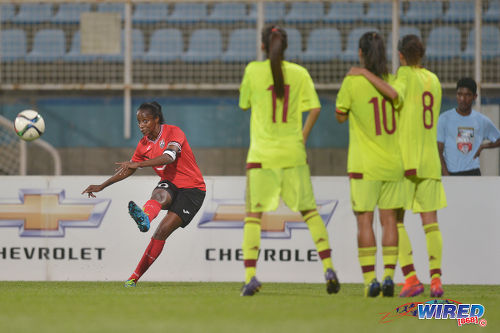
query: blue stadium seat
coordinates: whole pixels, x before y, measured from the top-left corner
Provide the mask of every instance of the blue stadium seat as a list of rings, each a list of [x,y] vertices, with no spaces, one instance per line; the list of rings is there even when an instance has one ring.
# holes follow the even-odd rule
[[[378,28],[370,27],[362,27],[360,28],[356,28],[350,31],[347,38],[347,44],[346,48],[340,56],[341,60],[351,62],[358,62],[359,60],[358,52],[359,48],[359,40],[364,33],[372,31],[379,32]]]
[[[193,32],[190,38],[189,43],[188,50],[183,54],[182,58],[185,62],[198,63],[208,62],[220,59],[222,52],[222,39],[220,31],[217,29],[198,29]]]
[[[403,37],[410,34],[418,36],[419,38],[423,38],[421,36],[421,32],[417,27],[413,26],[401,26],[399,30],[399,36],[398,40],[399,40]],[[386,40],[386,50],[388,59],[391,59],[392,49],[392,32],[390,32],[387,39]]]
[[[145,46],[143,32],[138,29],[132,29],[131,33],[132,35],[132,60],[141,60],[144,54]],[[103,55],[99,57],[106,61],[120,62],[124,61],[125,47],[125,38],[124,40],[125,34],[122,30],[121,39],[121,53],[118,55]]]
[[[290,12],[286,15],[284,19],[286,23],[308,23],[318,21],[323,19],[324,15],[324,4],[319,2],[293,2],[291,6]]]
[[[463,0],[459,1],[449,1],[449,7],[442,18],[443,22],[470,22],[474,21],[475,15],[475,2],[472,0],[468,0],[464,1]]]
[[[442,27],[433,28],[430,33],[427,40],[426,47],[426,59],[433,61],[437,60],[439,61],[446,60],[461,56],[461,34],[459,29],[455,27],[446,26]]]
[[[500,31],[498,27],[494,26],[482,26],[481,35],[481,52],[483,60],[489,60],[493,59],[500,58]],[[466,60],[473,60],[475,55],[475,29],[472,29],[469,33],[467,39],[466,49],[462,56]]]
[[[342,44],[340,33],[336,28],[321,28],[319,29],[312,30],[307,41],[306,51],[302,55],[302,60],[309,62],[326,62],[340,57]]]
[[[173,12],[167,17],[167,21],[171,23],[182,23],[187,24],[199,22],[205,20],[207,16],[207,3],[176,3],[174,7]]]
[[[9,29],[1,31],[1,45],[0,43],[1,59],[3,61],[13,61],[25,58],[26,54],[26,36],[24,30],[16,29]]]
[[[42,3],[24,3],[20,5],[18,14],[12,18],[12,22],[17,23],[40,23],[50,21],[53,15],[52,10],[52,4]]]
[[[52,17],[51,21],[55,23],[80,23],[80,17],[81,13],[86,12],[91,12],[91,5],[87,3],[65,3],[59,5],[59,8],[56,14]]]
[[[268,2],[264,4],[264,10],[265,22],[274,22],[283,20],[285,16],[286,9],[285,7],[285,3],[279,2]],[[252,21],[256,21],[257,13],[256,5],[255,4],[251,6],[251,11],[249,17]]]
[[[134,23],[156,23],[166,21],[168,14],[168,5],[165,3],[137,3],[135,7],[134,11],[132,15],[132,19]]]
[[[357,21],[361,19],[363,15],[363,3],[338,2],[332,2],[330,6],[329,12],[324,16],[323,20],[328,23],[349,23]]]
[[[2,23],[6,22],[10,22],[11,20],[15,15],[15,8],[13,4],[4,4],[0,5],[1,10],[1,14],[0,18]]]
[[[415,1],[413,2],[409,2],[409,7],[406,13],[402,14],[402,21],[406,23],[420,23],[431,22],[440,18],[443,16],[443,5],[441,1],[433,1],[427,2]]]
[[[123,3],[107,3],[103,2],[105,3],[99,3],[97,7],[97,11],[100,12],[114,12],[121,13],[122,17],[122,19],[125,15],[125,4]]]
[[[26,60],[32,62],[50,62],[60,60],[64,57],[65,53],[65,38],[63,30],[57,29],[44,29],[39,31],[34,35],[33,46],[32,51],[26,55]]]
[[[255,29],[237,29],[232,32],[229,38],[228,48],[227,49],[222,56],[221,60],[224,62],[249,62],[257,58],[257,33]]]
[[[233,23],[239,21],[247,21],[248,17],[246,11],[246,5],[243,3],[216,3],[213,8],[212,13],[206,18],[207,22],[216,23]]]
[[[385,2],[381,3],[373,2],[375,3],[370,3],[368,9],[367,14],[363,16],[363,21],[370,23],[388,23],[392,21],[392,3]],[[402,6],[400,6],[400,13],[402,13]]]
[[[487,22],[500,22],[500,0],[489,0],[489,5],[487,10],[484,14],[483,16],[483,20]]]
[[[70,50],[65,54],[64,59],[65,61],[74,62],[89,62],[94,60],[98,58],[98,56],[96,55],[84,54],[81,53],[81,39],[80,32],[79,30],[74,33],[72,38]]]
[[[169,28],[171,29],[159,29],[154,31],[151,36],[149,49],[144,55],[143,60],[149,62],[169,62],[177,60],[181,57],[183,50],[183,42],[181,30]]]
[[[300,33],[297,29],[293,28],[284,28],[287,33],[287,39],[288,45],[285,51],[285,60],[296,61],[302,58],[302,38]]]

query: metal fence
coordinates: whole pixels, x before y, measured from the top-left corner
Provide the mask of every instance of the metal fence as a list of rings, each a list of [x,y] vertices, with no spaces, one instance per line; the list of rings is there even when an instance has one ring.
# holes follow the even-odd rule
[[[396,45],[400,36],[410,33],[420,35],[427,49],[425,65],[439,76],[444,87],[453,87],[458,77],[473,76],[483,89],[500,88],[500,0],[436,1],[402,1],[398,0],[356,1],[266,1],[248,2],[235,0],[229,1],[143,1],[139,0],[119,1],[8,1],[0,0],[0,90],[112,90],[123,91],[125,100],[125,138],[130,134],[130,98],[132,90],[234,90],[238,88],[244,67],[249,61],[262,58],[259,32],[265,24],[276,23],[287,29],[289,42],[285,58],[303,65],[310,71],[318,89],[337,90],[350,66],[357,64],[357,42],[362,33],[369,30],[380,31],[385,38],[394,71],[398,67]]]

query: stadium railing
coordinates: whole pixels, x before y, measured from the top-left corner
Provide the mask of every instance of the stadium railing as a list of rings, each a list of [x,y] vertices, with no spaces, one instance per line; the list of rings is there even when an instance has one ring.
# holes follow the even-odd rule
[[[497,25],[500,21],[498,0],[435,1],[431,0],[319,1],[297,1],[189,0],[185,1],[153,0],[92,0],[75,2],[59,0],[22,0],[14,1],[0,0],[0,87],[3,91],[16,90],[79,90],[122,91],[124,98],[124,137],[130,137],[130,106],[132,91],[159,90],[191,90],[234,91],[238,89],[244,67],[248,61],[264,57],[260,45],[260,29],[270,22],[282,25],[289,33],[288,59],[308,67],[318,90],[334,91],[338,89],[346,72],[357,62],[356,40],[350,40],[358,29],[369,27],[378,31],[386,38],[393,72],[398,66],[397,41],[403,31],[419,31],[424,43],[432,42],[439,29],[458,31],[455,39],[443,39],[438,48],[455,53],[444,57],[441,53],[433,54],[432,48],[424,64],[438,75],[444,88],[453,88],[458,78],[465,76],[474,77],[482,89],[500,89],[500,57],[494,46],[485,47],[480,44],[491,39],[491,34],[482,33],[483,26]],[[246,56],[239,54],[233,47],[238,44],[233,31],[254,31],[254,41],[249,43],[248,34],[237,34],[245,45],[255,48]],[[157,45],[166,31],[181,33],[163,37],[173,42],[172,47]],[[325,41],[337,39],[339,46],[324,45],[324,50],[318,49],[321,43],[314,40],[320,37]],[[321,37],[319,31],[331,31],[339,36]],[[471,20],[471,8],[475,14]]]

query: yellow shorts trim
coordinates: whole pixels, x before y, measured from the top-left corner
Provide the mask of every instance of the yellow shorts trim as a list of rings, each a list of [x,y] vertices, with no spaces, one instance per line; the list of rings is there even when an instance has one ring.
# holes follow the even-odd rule
[[[405,186],[407,190],[409,199],[404,209],[411,209],[414,213],[418,213],[436,211],[447,206],[446,195],[441,180],[425,178],[410,177],[412,178],[406,178],[406,182]]]
[[[407,200],[403,180],[399,181],[385,181],[360,179],[350,178],[351,198],[351,203],[353,210],[359,212],[374,211],[376,206],[380,209],[394,209],[404,207]]]
[[[302,165],[294,167],[281,169],[282,168],[271,169],[255,168],[247,170],[246,205],[247,212],[263,212],[276,210],[279,204],[280,198],[282,198],[285,204],[293,211],[303,211],[316,209],[316,205],[308,165]]]

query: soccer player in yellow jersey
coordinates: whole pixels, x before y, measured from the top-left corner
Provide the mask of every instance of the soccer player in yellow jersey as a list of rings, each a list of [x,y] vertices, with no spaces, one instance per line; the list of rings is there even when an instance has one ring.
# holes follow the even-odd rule
[[[247,160],[246,214],[242,247],[243,251],[245,271],[245,283],[241,292],[241,296],[251,296],[260,289],[261,284],[256,277],[256,265],[259,251],[261,234],[261,219],[263,212],[273,211],[278,207],[280,196],[287,206],[294,211],[300,211],[309,229],[323,264],[328,293],[338,293],[340,286],[332,262],[328,234],[324,223],[317,210],[311,182],[309,169],[306,159],[305,143],[310,132],[319,115],[320,103],[311,78],[306,69],[296,64],[284,61],[284,52],[287,46],[287,32],[278,26],[272,25],[262,31],[262,47],[268,59],[264,61],[253,61],[247,65],[240,88],[239,107],[245,110],[251,108],[250,143]],[[302,127],[302,114],[306,111],[310,111],[305,123]]]
[[[352,207],[357,219],[358,231],[358,256],[363,275],[365,287],[365,297],[377,297],[382,289],[382,295],[391,297],[395,294],[393,280],[398,251],[398,234],[396,224],[396,210],[405,206],[405,189],[403,181],[403,164],[399,147],[397,134],[399,130],[399,113],[391,101],[386,99],[364,76],[347,76],[343,82],[336,99],[336,116],[339,123],[349,119],[349,132],[348,171],[350,182]],[[376,32],[367,32],[359,39],[359,57],[362,65],[381,79],[392,82],[395,78],[388,73],[385,47],[382,37]],[[382,228],[382,244],[384,271],[382,288],[377,280],[375,271],[376,255],[376,239],[373,227],[374,210],[378,206]]]
[[[420,213],[426,239],[431,279],[430,297],[440,297],[444,294],[441,281],[442,237],[437,221],[437,210],[446,207],[446,198],[441,181],[441,169],[437,143],[437,126],[441,103],[442,92],[440,82],[436,75],[420,65],[425,53],[425,49],[420,39],[414,35],[406,35],[399,41],[398,48],[400,61],[402,66],[398,69],[396,80],[391,86],[368,71],[361,71],[355,74],[362,74],[368,79],[386,96],[403,104],[400,119],[400,146],[402,153],[407,182],[411,199],[406,208],[412,209],[414,213]],[[404,211],[398,213],[399,251],[399,261],[406,280],[399,296],[403,297],[416,296],[423,292],[424,288],[417,277],[414,269],[411,245],[403,223]]]

